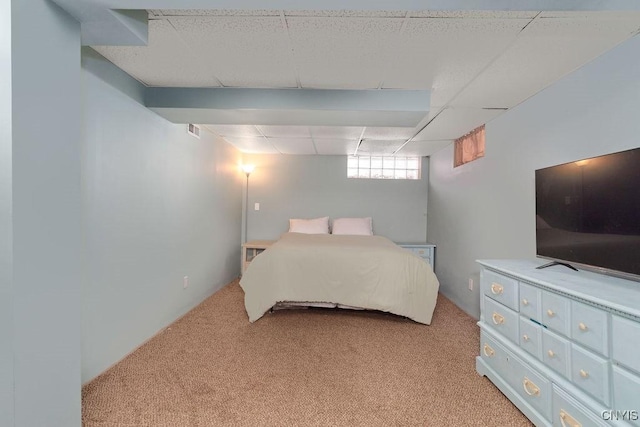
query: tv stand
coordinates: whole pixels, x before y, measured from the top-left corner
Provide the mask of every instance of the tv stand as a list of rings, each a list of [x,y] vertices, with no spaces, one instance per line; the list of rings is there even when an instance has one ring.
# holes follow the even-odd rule
[[[566,273],[557,269],[536,270],[541,260],[482,260],[480,280],[480,354],[476,361],[476,371],[491,380],[536,427],[582,426],[586,427],[622,425],[640,427],[640,361],[637,344],[640,340],[640,283],[585,271]]]
[[[553,261],[543,265],[536,267],[536,269],[543,269],[557,265],[559,265],[564,266],[577,272],[579,270],[571,265],[567,263],[557,261]]]

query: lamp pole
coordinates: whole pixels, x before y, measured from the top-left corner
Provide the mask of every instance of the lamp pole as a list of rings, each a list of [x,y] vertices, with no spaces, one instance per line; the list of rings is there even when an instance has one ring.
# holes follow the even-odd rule
[[[249,184],[249,180],[250,172],[246,172],[246,183],[245,204],[245,231],[244,242],[245,244],[248,240],[248,198]]]

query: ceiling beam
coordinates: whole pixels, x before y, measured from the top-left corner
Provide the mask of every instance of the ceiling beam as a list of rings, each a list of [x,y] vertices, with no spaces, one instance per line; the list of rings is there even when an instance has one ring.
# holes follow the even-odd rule
[[[327,126],[384,126],[415,127],[429,111],[430,101],[430,91],[424,90],[333,90],[311,89],[259,89],[237,88],[146,88],[145,106],[168,120],[177,123],[225,124]]]

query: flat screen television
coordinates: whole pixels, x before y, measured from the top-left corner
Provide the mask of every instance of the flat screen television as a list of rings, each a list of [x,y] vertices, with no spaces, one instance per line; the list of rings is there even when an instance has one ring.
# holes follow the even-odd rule
[[[536,239],[538,256],[599,271],[604,273],[640,281],[640,148],[540,169],[535,171],[536,199]]]

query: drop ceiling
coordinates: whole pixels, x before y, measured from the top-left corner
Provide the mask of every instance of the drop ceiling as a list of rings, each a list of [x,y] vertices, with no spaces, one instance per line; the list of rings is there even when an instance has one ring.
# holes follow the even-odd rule
[[[493,11],[310,10],[149,10],[148,46],[92,46],[103,56],[148,87],[170,88],[223,88],[412,91],[423,90],[430,94],[429,106],[415,125],[367,125],[357,122],[318,126],[312,121],[287,122],[286,114],[271,125],[250,118],[217,114],[215,118],[201,124],[244,152],[261,153],[338,155],[348,154],[429,155],[522,102],[564,76],[637,33],[640,28],[640,12]],[[190,117],[188,108],[180,118],[185,121]]]

